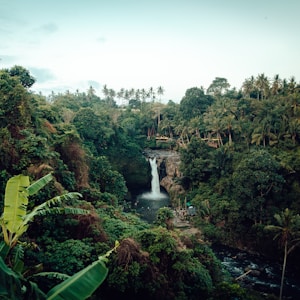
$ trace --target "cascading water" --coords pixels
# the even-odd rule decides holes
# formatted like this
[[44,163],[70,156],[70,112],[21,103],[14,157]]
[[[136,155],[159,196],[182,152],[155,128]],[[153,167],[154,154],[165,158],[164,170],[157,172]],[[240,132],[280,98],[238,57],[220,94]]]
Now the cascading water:
[[151,193],[153,198],[157,197],[159,198],[161,193],[160,191],[160,187],[158,171],[157,167],[156,158],[154,157],[153,159],[149,158],[149,160],[151,168],[151,173],[152,177],[151,184]]
[[155,220],[157,211],[162,207],[168,206],[169,202],[169,196],[165,193],[160,191],[160,185],[158,169],[155,156],[154,158],[149,158],[149,162],[151,167],[151,173],[152,177],[151,182],[151,191],[149,192],[143,193],[137,197],[137,212],[140,213],[143,218],[150,222],[152,222]]

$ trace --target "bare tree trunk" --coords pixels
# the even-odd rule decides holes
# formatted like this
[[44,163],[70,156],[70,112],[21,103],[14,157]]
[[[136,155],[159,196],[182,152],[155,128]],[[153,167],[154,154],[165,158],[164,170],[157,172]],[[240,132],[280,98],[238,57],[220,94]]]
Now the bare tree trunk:
[[285,241],[284,250],[284,257],[282,271],[281,281],[280,290],[279,300],[282,300],[282,296],[283,290],[284,281],[286,265],[287,257],[288,253],[287,248],[287,240]]

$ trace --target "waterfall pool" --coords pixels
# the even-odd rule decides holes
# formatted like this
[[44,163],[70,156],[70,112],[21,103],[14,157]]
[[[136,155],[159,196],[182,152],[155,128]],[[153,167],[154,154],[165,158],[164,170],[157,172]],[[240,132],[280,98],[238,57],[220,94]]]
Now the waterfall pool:
[[158,211],[161,207],[165,207],[169,205],[169,198],[168,194],[160,190],[159,175],[155,156],[154,158],[149,158],[149,162],[151,167],[151,173],[152,177],[151,184],[151,191],[146,192],[142,193],[137,196],[135,204],[137,213],[140,214],[141,218],[145,220],[150,223],[156,220],[156,215]]

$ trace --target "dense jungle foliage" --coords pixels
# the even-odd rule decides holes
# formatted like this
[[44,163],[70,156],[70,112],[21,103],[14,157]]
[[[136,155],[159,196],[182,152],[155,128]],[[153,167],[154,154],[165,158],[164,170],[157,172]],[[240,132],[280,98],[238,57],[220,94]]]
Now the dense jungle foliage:
[[[81,197],[71,204],[79,210],[72,213],[36,215],[19,241],[23,247],[24,265],[16,274],[24,282],[36,284],[41,292],[35,296],[39,299],[64,278],[62,274],[71,275],[81,270],[114,247],[116,240],[120,243],[107,261],[108,273],[106,280],[93,294],[92,299],[121,299],[128,298],[161,299],[260,299],[258,295],[247,293],[226,274],[210,247],[210,243],[221,243],[243,248],[280,260],[284,250],[274,239],[274,234],[264,228],[275,223],[274,216],[287,208],[297,217],[300,210],[300,86],[294,78],[282,79],[277,75],[270,79],[263,74],[245,79],[241,90],[231,89],[226,79],[217,77],[206,91],[201,87],[190,87],[178,104],[171,100],[166,104],[161,103],[164,88],[115,91],[104,85],[102,97],[97,96],[92,87],[86,92],[52,94],[48,97],[29,91],[36,80],[21,66],[0,70],[0,207],[3,212],[6,182],[13,176],[23,174],[33,182],[50,173],[55,178],[29,199],[28,208],[32,209],[55,196],[77,191]],[[143,154],[145,148],[177,150],[181,156],[181,183],[186,192],[170,200],[173,204],[186,201],[196,207],[196,215],[192,219],[194,226],[200,228],[202,235],[187,235],[170,225],[171,209],[161,210],[155,223],[149,224],[142,220],[130,206],[131,195],[138,189],[149,187],[149,166]],[[298,222],[286,239],[291,250],[299,232]],[[5,264],[12,269],[15,252],[11,249]],[[33,272],[42,272],[58,272],[52,279]],[[293,247],[288,260],[295,260],[300,251]],[[159,141],[156,136],[165,136],[167,141]],[[1,286],[0,295],[7,295]],[[26,299],[24,295],[15,299]]]

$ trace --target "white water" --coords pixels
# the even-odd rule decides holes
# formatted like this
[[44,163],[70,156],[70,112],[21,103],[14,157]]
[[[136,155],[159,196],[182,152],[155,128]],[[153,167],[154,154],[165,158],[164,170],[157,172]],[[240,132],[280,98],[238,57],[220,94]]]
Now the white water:
[[158,171],[157,167],[156,158],[154,157],[153,159],[149,158],[149,160],[151,168],[151,173],[152,177],[151,184],[151,193],[153,196],[153,197],[157,196],[158,198],[160,195],[160,187]]
[[145,193],[142,194],[141,197],[142,198],[150,200],[155,200],[168,198],[168,196],[160,191],[160,186],[158,170],[155,156],[153,159],[149,158],[149,162],[151,167],[151,173],[152,177],[151,184],[151,192]]

